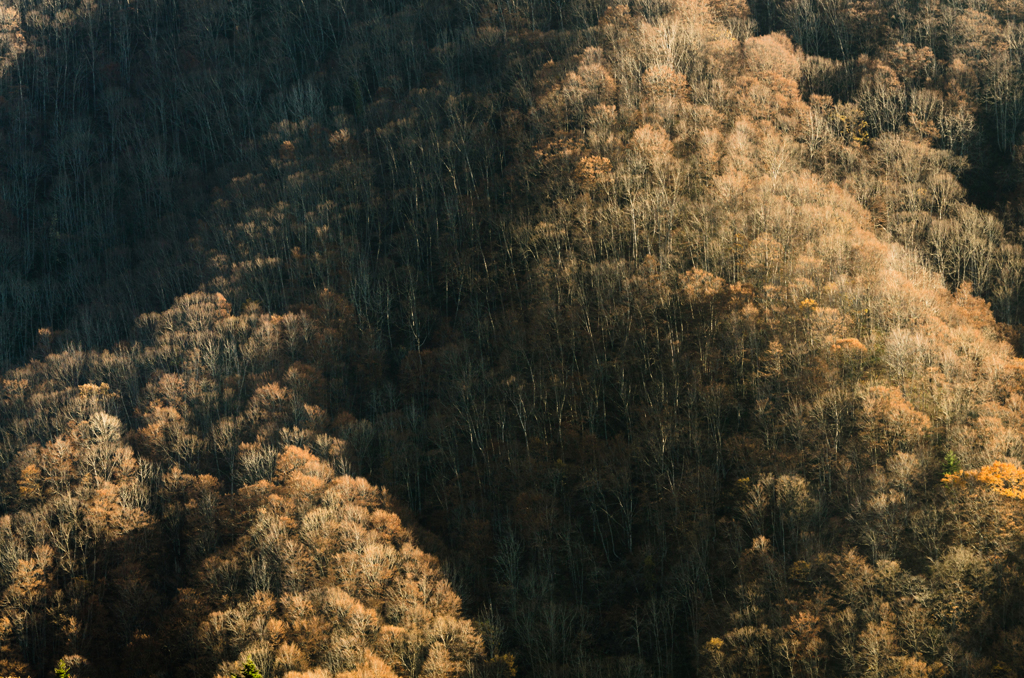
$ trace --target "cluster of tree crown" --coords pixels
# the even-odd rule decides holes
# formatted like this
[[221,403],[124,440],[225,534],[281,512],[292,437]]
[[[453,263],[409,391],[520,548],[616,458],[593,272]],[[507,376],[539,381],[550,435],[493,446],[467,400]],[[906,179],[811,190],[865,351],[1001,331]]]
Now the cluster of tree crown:
[[1024,47],[1013,6],[827,0],[741,3],[696,0],[465,2],[281,2],[137,0],[131,4],[26,2],[2,10],[3,182],[0,360],[35,359],[4,374],[0,396],[0,674],[39,675],[60,664],[73,675],[243,675],[252,667],[266,677],[513,675],[562,676],[1000,676],[1024,672],[1024,575],[1019,571],[1024,515],[1024,363],[1015,355],[1024,251],[1016,241]]
[[[460,600],[441,573],[437,560],[417,548],[382,490],[348,474],[343,442],[325,432],[324,410],[306,400],[312,368],[287,356],[288,328],[296,316],[231,315],[222,296],[196,294],[181,298],[170,311],[143,319],[153,328],[152,340],[123,353],[62,352],[8,374],[4,381],[5,514],[0,520],[0,586],[3,590],[0,623],[0,674],[37,675],[58,656],[73,675],[227,675],[250,661],[267,677],[316,678],[327,676],[463,675],[474,660],[486,664],[480,631],[460,615]],[[211,357],[210,351],[235,352],[236,366]],[[291,347],[305,352],[307,340]]]

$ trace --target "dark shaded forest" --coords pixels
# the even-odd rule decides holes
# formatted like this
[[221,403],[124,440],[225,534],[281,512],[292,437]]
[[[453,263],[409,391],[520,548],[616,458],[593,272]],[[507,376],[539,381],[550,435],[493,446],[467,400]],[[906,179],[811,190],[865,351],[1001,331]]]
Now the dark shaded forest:
[[0,675],[95,677],[432,678],[736,676],[1004,677],[1024,675],[1024,191],[1024,7],[1013,0],[640,0],[626,5],[594,0],[302,0],[0,0],[0,588]]

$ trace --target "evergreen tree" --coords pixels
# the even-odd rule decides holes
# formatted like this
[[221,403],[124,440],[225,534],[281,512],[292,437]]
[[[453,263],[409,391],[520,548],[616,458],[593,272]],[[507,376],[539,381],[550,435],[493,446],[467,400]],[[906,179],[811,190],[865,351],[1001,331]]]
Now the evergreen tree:
[[251,658],[246,660],[244,668],[240,674],[236,676],[233,673],[232,678],[262,678],[262,675],[259,671]]

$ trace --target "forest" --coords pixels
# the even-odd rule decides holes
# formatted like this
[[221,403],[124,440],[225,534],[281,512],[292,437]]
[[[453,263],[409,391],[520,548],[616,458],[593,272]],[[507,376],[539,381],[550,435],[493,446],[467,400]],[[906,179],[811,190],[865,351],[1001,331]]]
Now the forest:
[[309,678],[1024,677],[1024,4],[1015,0],[435,0],[0,0],[0,677]]

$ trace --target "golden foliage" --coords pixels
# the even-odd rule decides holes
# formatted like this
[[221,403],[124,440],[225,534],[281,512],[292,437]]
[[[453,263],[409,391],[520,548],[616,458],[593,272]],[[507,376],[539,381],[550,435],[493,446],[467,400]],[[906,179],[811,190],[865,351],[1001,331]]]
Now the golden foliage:
[[1024,470],[1019,465],[1009,462],[997,461],[978,469],[970,470],[962,470],[952,474],[948,474],[943,477],[943,483],[964,487],[977,487],[987,489],[1001,496],[1017,499],[1024,499]]

